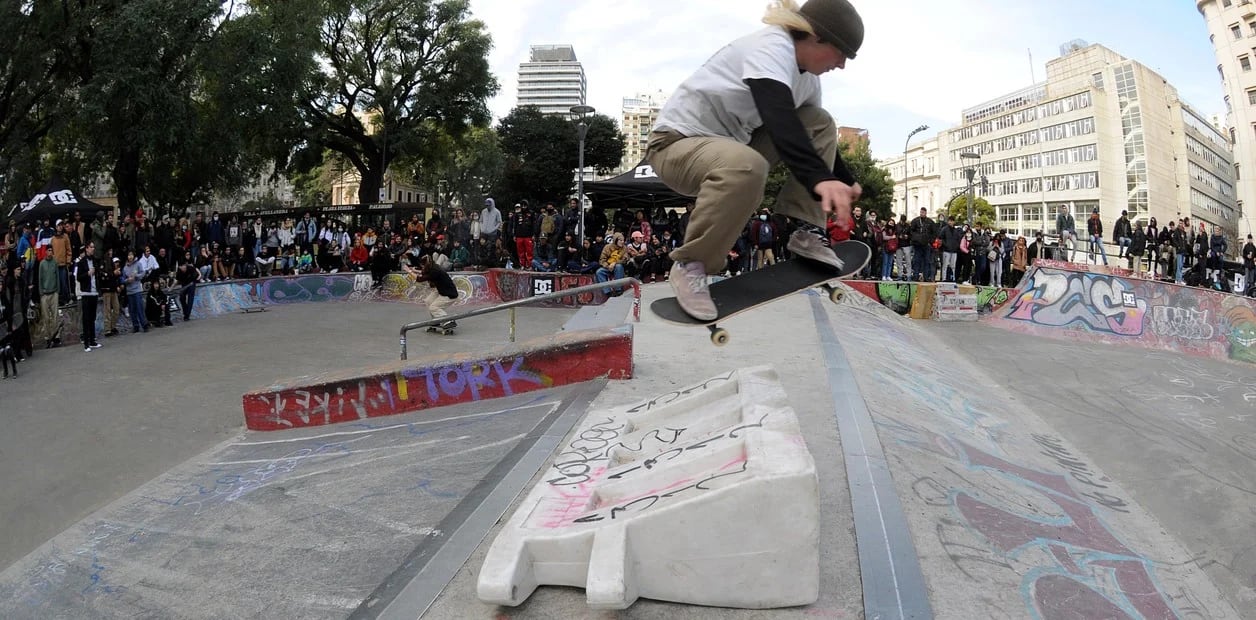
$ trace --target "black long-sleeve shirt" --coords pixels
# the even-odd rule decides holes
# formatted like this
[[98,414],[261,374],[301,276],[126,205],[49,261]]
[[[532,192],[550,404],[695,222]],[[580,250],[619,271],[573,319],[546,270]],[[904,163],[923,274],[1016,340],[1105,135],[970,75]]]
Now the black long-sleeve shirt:
[[746,80],[763,123],[779,155],[790,171],[814,196],[814,187],[822,181],[837,180],[852,186],[856,181],[842,160],[840,152],[836,155],[834,165],[831,170],[816,151],[796,110],[792,92],[787,85],[775,80],[763,78]]

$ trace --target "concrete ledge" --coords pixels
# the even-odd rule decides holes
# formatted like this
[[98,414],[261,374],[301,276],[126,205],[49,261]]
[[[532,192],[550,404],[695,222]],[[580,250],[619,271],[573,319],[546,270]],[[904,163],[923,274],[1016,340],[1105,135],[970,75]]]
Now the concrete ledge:
[[626,609],[640,597],[693,604],[761,609],[811,604],[819,598],[819,510],[817,472],[783,388],[770,366],[738,370],[626,406],[591,412],[496,537],[479,572],[477,595],[484,602],[510,606],[522,604],[540,584],[585,587],[588,606],[599,609]]
[[600,378],[628,379],[632,378],[632,326],[626,324],[613,328],[568,332],[472,353],[434,355],[372,367],[297,378],[245,393],[242,399],[246,426],[252,430],[279,430],[341,423],[495,398]]

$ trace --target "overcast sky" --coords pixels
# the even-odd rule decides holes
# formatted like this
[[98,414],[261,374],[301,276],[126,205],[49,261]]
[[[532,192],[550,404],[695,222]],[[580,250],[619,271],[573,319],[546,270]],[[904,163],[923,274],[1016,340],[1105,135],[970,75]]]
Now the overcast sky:
[[[843,124],[870,129],[874,154],[881,158],[901,151],[908,131],[923,123],[931,126],[931,133],[958,124],[961,110],[1032,84],[1029,52],[1033,55],[1033,78],[1044,79],[1046,61],[1059,55],[1059,45],[1075,38],[1102,44],[1159,72],[1206,116],[1223,111],[1222,91],[1206,27],[1192,0],[1057,0],[1050,2],[1019,0],[852,0],[865,20],[866,37],[857,59],[823,77],[825,107]],[[486,23],[495,43],[490,63],[502,86],[491,106],[495,118],[505,115],[515,104],[518,63],[528,60],[530,44],[572,44],[587,74],[589,104],[615,119],[619,117],[623,97],[639,92],[671,91],[722,45],[761,26],[766,0],[471,0],[472,13]]]

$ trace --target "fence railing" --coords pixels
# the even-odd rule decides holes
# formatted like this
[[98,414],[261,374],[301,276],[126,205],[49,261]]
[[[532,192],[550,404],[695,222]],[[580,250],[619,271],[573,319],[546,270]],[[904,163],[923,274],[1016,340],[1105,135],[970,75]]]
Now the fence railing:
[[633,319],[640,321],[640,279],[628,277],[615,280],[576,287],[542,295],[534,296],[472,310],[459,314],[453,314],[439,319],[435,318],[406,324],[400,328],[400,360],[407,360],[407,335],[410,331],[444,323],[506,310],[510,311],[510,324],[509,335],[511,343],[515,341],[515,331],[516,319],[514,310],[518,307],[564,298],[608,288],[631,286],[633,290]]

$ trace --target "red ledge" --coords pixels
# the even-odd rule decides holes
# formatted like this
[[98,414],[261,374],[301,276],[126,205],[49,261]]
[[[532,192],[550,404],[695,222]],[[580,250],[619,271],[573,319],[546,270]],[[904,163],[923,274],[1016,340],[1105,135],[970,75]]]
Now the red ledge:
[[326,425],[400,414],[462,403],[475,402],[606,377],[617,379],[632,379],[632,326],[626,324],[619,327],[561,333],[476,353],[436,355],[355,370],[303,377],[246,393],[242,399],[246,425],[250,430],[271,431]]

